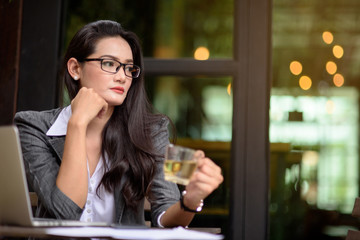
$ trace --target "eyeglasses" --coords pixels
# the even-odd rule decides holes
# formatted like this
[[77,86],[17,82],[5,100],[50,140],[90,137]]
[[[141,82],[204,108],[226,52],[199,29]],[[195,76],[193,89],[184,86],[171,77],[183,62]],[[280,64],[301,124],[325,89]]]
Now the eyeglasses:
[[125,64],[113,59],[99,58],[88,58],[86,59],[81,60],[84,61],[100,61],[101,69],[106,72],[115,74],[116,73],[120,70],[123,65],[124,74],[128,77],[135,78],[139,77],[140,73],[141,70],[139,66],[132,64]]

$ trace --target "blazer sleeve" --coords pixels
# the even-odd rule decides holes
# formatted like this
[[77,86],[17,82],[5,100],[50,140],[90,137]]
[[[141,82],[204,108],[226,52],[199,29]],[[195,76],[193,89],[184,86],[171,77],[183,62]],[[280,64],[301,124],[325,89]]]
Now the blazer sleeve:
[[83,210],[62,192],[56,187],[56,181],[62,156],[54,149],[54,144],[61,149],[61,155],[62,155],[64,140],[65,137],[48,137],[46,133],[50,126],[50,118],[54,118],[54,112],[37,112],[28,111],[24,112],[20,112],[15,115],[14,122],[17,126],[19,130],[25,167],[27,176],[28,183],[32,189],[36,192],[40,201],[37,213],[37,217],[44,217],[62,219],[80,219]]
[[149,197],[149,201],[151,205],[151,213],[152,223],[156,226],[158,226],[158,218],[161,213],[166,210],[172,205],[179,201],[180,197],[180,193],[178,188],[176,184],[165,180],[164,177],[163,168],[165,151],[166,147],[169,143],[168,124],[169,123],[167,119],[163,118],[161,122],[157,128],[153,132],[154,146],[158,156],[156,159],[156,169],[155,176],[151,185],[151,192]]

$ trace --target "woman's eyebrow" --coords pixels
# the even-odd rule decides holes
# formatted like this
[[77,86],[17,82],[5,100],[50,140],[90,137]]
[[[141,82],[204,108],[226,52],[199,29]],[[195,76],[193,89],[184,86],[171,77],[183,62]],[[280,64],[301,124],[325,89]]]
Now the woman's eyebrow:
[[[103,57],[108,58],[112,58],[113,59],[121,62],[118,58],[112,55],[103,55],[99,57],[101,58],[105,58]],[[125,63],[133,63],[134,62],[133,59],[127,59],[126,58]]]

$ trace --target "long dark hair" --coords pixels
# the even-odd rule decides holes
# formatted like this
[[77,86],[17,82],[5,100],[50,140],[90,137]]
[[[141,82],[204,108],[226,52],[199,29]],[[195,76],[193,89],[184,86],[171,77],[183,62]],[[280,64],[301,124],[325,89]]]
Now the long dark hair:
[[[165,117],[164,115],[152,114],[152,109],[145,92],[143,72],[144,67],[142,53],[138,38],[135,34],[129,31],[125,31],[119,23],[107,20],[100,20],[86,25],[76,33],[69,45],[64,58],[64,79],[70,99],[73,99],[79,91],[79,81],[75,81],[71,76],[67,70],[67,61],[73,57],[79,60],[84,59],[93,53],[99,40],[108,37],[114,37],[119,36],[126,40],[132,49],[134,64],[140,66],[142,71],[140,75],[137,79],[133,79],[132,84],[124,101],[121,106],[116,106],[112,115],[105,127],[102,134],[102,153],[103,159],[106,153],[110,163],[99,185],[103,184],[106,190],[111,191],[120,185],[120,179],[126,179],[122,186],[122,193],[125,199],[126,205],[135,210],[139,202],[147,193],[155,172],[155,160],[158,153],[156,153],[150,136],[152,125]],[[103,166],[108,166],[105,162]]]

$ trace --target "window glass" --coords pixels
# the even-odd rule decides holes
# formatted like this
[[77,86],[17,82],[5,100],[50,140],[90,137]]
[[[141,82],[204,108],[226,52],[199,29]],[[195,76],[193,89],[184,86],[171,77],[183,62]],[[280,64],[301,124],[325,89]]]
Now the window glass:
[[184,77],[164,76],[155,78],[151,81],[152,95],[152,100],[155,107],[158,111],[167,114],[173,121],[178,131],[178,138],[187,138],[200,139],[208,141],[231,141],[232,127],[232,109],[231,78],[227,77],[219,78],[192,78]]
[[232,111],[233,107],[232,98],[232,77],[189,77],[163,76],[157,77],[147,78],[147,82],[150,96],[156,110],[169,116],[176,128],[177,132],[177,144],[197,149],[203,149],[205,154],[221,167],[225,179],[218,189],[205,200],[206,206],[201,214],[197,214],[191,226],[196,227],[221,227],[223,233],[226,234],[229,224],[228,220],[229,206],[230,184],[230,148],[232,137]]
[[66,1],[66,44],[70,41],[75,32],[86,23],[100,19],[109,19],[118,21],[127,29],[136,33],[140,38],[143,48],[144,56],[148,57],[163,58],[179,58],[186,57],[204,60],[211,58],[231,58],[233,46],[233,0],[224,0],[220,1],[212,0],[203,0],[199,1],[187,0],[137,0],[133,1],[117,0],[98,1],[94,0],[81,0],[77,1]]
[[340,239],[347,235],[347,230],[358,226],[355,219],[350,217],[355,199],[359,194],[359,104],[360,50],[358,41],[360,34],[358,17],[360,13],[360,2],[352,0],[337,1],[273,0],[273,84],[271,93],[269,134],[271,146],[270,180],[271,184],[270,221],[270,239]]

